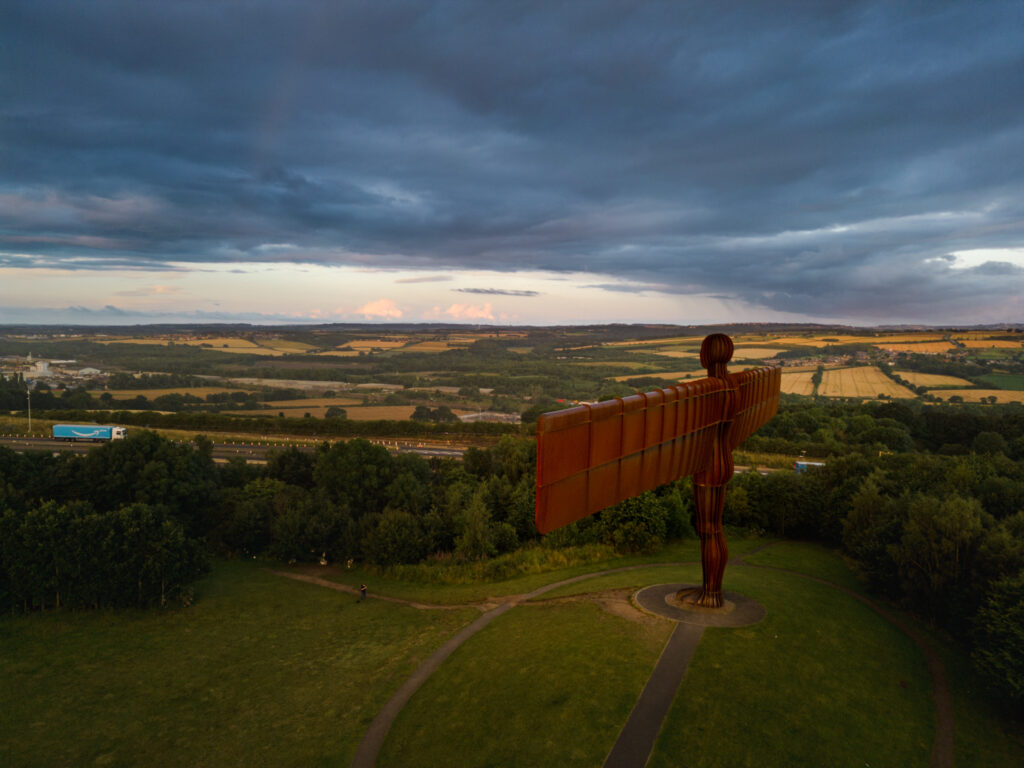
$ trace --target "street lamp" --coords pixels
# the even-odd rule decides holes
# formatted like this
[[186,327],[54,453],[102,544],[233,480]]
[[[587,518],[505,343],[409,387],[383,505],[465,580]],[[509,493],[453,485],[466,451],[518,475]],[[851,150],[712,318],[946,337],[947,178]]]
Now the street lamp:
[[28,405],[28,427],[29,437],[32,433],[31,398],[31,389],[27,386],[26,392]]

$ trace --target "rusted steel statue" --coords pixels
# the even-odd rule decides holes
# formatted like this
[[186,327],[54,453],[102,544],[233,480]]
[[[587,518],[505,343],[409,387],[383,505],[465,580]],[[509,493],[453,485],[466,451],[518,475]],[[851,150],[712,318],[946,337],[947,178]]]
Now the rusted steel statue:
[[690,605],[711,608],[722,607],[722,579],[728,555],[722,524],[726,485],[733,474],[732,450],[777,412],[782,374],[777,368],[766,367],[735,373],[726,371],[733,352],[733,341],[725,333],[706,336],[699,357],[709,377],[651,392],[545,414],[538,420],[536,526],[543,534],[676,479],[693,475],[697,530],[700,540],[703,581],[702,587],[677,594],[679,600]]

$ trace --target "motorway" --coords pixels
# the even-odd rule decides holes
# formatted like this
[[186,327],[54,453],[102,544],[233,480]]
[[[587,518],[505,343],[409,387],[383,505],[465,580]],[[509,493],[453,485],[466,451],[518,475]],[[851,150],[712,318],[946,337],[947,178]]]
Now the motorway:
[[[213,459],[220,464],[233,457],[241,457],[250,463],[265,463],[267,453],[272,450],[279,450],[290,446],[290,444],[278,442],[256,441],[252,442],[213,443]],[[0,435],[0,444],[19,452],[37,450],[58,452],[65,451],[81,454],[87,453],[101,443],[56,441],[50,438]],[[393,454],[410,453],[429,458],[450,458],[461,459],[465,448],[460,446],[445,447],[441,445],[404,440],[372,440],[370,441],[383,446]],[[310,441],[293,444],[300,450],[310,452],[314,451],[318,443]]]

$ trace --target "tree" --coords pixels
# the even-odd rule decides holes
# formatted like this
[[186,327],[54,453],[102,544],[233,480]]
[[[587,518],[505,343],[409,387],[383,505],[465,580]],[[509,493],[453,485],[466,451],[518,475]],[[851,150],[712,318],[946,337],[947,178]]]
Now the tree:
[[1015,576],[993,584],[974,621],[974,648],[972,658],[976,666],[992,685],[1018,706],[1024,704],[1024,571]]
[[603,539],[621,552],[654,552],[664,544],[668,529],[668,514],[653,492],[648,491],[639,496],[627,499],[619,504],[601,512],[601,526]]
[[949,620],[963,616],[970,609],[963,605],[967,592],[965,578],[983,534],[981,505],[976,500],[953,496],[941,501],[932,497],[919,494],[910,499],[903,531],[899,544],[893,550],[903,584],[904,593],[919,606],[929,608],[934,616]]
[[376,527],[364,545],[365,554],[373,561],[382,565],[390,565],[400,563],[417,563],[427,554],[427,541],[420,524],[415,516],[403,510],[387,509],[380,517]]
[[484,497],[484,489],[480,488],[474,493],[464,513],[464,524],[462,530],[455,543],[455,552],[459,557],[469,560],[478,560],[496,553],[491,538],[490,517]]
[[975,452],[982,454],[1008,454],[1009,446],[1005,438],[997,432],[991,431],[982,431],[977,434],[972,442],[972,447]]

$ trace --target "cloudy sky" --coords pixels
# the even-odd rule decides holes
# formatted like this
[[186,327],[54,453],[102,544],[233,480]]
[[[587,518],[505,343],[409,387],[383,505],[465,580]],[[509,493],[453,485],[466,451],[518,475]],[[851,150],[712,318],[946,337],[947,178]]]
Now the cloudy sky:
[[456,2],[5,0],[0,5],[0,322],[326,321],[452,321],[476,323],[708,322],[810,320],[856,324],[1023,322],[1024,306],[1024,3],[550,2]]

